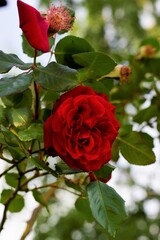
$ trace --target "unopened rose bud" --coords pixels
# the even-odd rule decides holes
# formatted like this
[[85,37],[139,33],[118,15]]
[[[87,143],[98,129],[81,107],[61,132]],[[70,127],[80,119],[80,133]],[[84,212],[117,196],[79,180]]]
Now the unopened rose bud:
[[45,17],[47,22],[48,22],[49,26],[49,35],[52,35],[63,30],[68,31],[71,29],[74,21],[75,17],[72,16],[71,11],[64,6],[61,6],[57,7],[53,5],[52,5],[48,11]]
[[[113,71],[108,74],[104,76],[103,77],[103,78],[106,77],[111,78],[120,79],[121,84],[122,83],[126,83],[127,82],[129,77],[131,73],[131,68],[127,66],[123,65],[120,65],[120,64],[116,66]],[[100,79],[97,80],[99,80],[103,79],[101,77]]]
[[147,58],[151,58],[155,56],[157,52],[157,49],[151,45],[149,44],[147,45],[145,45],[141,47],[139,52],[136,57],[138,59]]

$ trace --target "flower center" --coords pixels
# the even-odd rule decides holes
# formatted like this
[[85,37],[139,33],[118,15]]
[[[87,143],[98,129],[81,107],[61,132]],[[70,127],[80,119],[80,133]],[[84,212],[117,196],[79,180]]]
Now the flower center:
[[63,6],[57,7],[53,5],[52,5],[50,9],[47,11],[46,20],[48,21],[50,30],[54,32],[55,33],[62,30],[70,30],[72,26],[72,22],[74,21],[74,17],[71,16],[69,10]]

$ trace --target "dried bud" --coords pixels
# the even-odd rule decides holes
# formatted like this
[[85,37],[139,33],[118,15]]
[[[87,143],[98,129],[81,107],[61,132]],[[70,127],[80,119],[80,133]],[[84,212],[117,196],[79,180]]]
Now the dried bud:
[[129,77],[131,73],[131,68],[127,66],[121,66],[120,73],[120,79],[121,83],[126,83],[127,82]]
[[112,78],[120,79],[121,84],[122,83],[126,83],[127,82],[129,77],[131,73],[131,68],[127,66],[123,65],[117,65],[114,69],[113,71],[106,75],[105,76],[105,77]]
[[75,18],[71,15],[71,11],[64,6],[61,6],[57,7],[53,5],[52,5],[48,11],[45,17],[49,25],[49,35],[52,35],[63,30],[68,31],[71,29]]
[[139,52],[136,57],[136,59],[149,58],[151,58],[155,56],[157,51],[157,49],[151,45],[149,44],[147,45],[145,45],[141,47]]

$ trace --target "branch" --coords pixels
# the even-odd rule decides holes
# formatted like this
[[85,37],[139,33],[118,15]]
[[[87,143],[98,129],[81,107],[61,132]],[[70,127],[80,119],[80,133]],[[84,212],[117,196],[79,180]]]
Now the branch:
[[[64,187],[59,186],[54,184],[53,182],[52,184],[48,184],[37,187],[35,189],[35,190],[36,190],[49,187],[59,189],[64,190],[72,194],[76,195],[80,197],[83,195],[81,194],[76,193],[78,192],[72,191]],[[32,189],[30,190],[33,191],[34,189]]]
[[[31,231],[34,224],[37,219],[37,218],[39,214],[39,213],[43,207],[44,206],[40,205],[38,207],[33,210],[31,217],[27,222],[27,225],[20,240],[25,240],[25,239]],[[56,190],[53,188],[52,188],[45,194],[44,199],[46,203],[47,203],[52,196],[54,195]]]
[[18,187],[17,188],[10,198],[6,201],[4,210],[2,219],[0,227],[0,232],[3,230],[4,224],[6,220],[7,216],[7,213],[9,205],[14,198],[15,198],[18,191],[19,191],[20,180],[19,178]]
[[19,178],[17,189],[13,192],[12,196],[6,201],[4,210],[2,220],[0,226],[0,233],[3,229],[3,227],[7,218],[7,214],[8,208],[13,199],[15,198],[19,190],[23,190],[24,186],[25,186],[31,181],[36,178],[47,175],[49,173],[45,172],[41,174],[40,174],[36,172],[33,176],[28,179],[21,185],[21,178],[23,175]]
[[20,163],[26,159],[25,157],[20,160],[16,162],[11,166],[3,172],[0,174],[0,178],[4,175],[9,171],[15,167]]

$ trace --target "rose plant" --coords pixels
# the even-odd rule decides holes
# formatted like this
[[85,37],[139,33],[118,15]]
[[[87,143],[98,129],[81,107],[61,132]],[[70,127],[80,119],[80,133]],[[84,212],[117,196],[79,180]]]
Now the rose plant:
[[[118,227],[126,217],[124,201],[114,189],[106,184],[111,178],[114,167],[110,163],[116,165],[120,152],[129,163],[143,165],[154,163],[155,156],[152,150],[153,146],[153,141],[147,133],[132,131],[132,121],[125,112],[126,99],[119,100],[119,91],[123,92],[128,84],[128,78],[132,78],[130,67],[118,64],[109,56],[105,53],[96,51],[85,39],[69,35],[63,38],[54,46],[50,46],[49,38],[70,30],[75,19],[71,10],[63,6],[57,7],[53,5],[43,14],[22,1],[17,1],[20,25],[26,39],[32,48],[34,58],[31,63],[25,63],[14,54],[7,54],[0,50],[0,72],[3,76],[0,80],[0,155],[1,161],[5,161],[7,167],[0,175],[5,181],[8,187],[1,192],[1,202],[4,206],[0,230],[2,230],[7,219],[7,212],[20,212],[24,206],[24,197],[27,192],[32,192],[34,199],[47,209],[49,199],[54,197],[58,189],[71,190],[78,198],[75,205],[78,210],[84,201],[91,210],[92,218],[104,228],[110,235],[114,236]],[[49,51],[51,55],[48,65],[42,66],[37,60],[37,50],[41,54]],[[30,231],[37,215],[41,208],[38,208],[31,217],[23,234],[22,239],[26,237]],[[12,77],[5,76],[14,66],[21,69],[22,73]],[[42,179],[41,186],[37,186],[33,181],[37,178]],[[48,183],[49,176],[54,176],[54,182]],[[24,42],[23,51],[27,53],[27,46]],[[54,52],[56,61],[50,61]],[[29,183],[33,183],[32,188]]]

